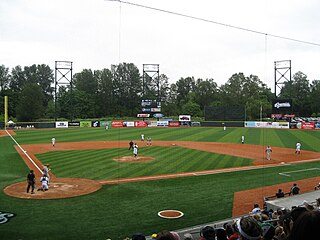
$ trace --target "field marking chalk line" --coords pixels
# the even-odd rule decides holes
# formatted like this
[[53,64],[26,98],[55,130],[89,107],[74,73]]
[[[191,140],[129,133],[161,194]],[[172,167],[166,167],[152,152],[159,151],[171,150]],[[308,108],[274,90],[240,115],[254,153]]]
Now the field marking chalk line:
[[303,172],[307,171],[320,170],[320,168],[310,168],[308,169],[304,169],[292,171],[284,172],[279,173],[279,175],[287,176],[290,177],[291,175],[287,173]]
[[42,175],[43,173],[43,172],[34,161],[27,153],[20,145],[12,136],[7,130],[5,130],[6,132],[11,138],[20,149],[27,157],[35,167],[39,170]]

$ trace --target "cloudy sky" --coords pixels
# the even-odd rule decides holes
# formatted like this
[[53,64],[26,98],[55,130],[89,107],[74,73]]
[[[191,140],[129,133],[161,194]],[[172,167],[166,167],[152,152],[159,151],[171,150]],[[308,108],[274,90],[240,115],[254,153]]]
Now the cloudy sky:
[[[319,62],[320,52],[319,15],[320,1],[316,0],[222,0],[126,0],[129,2],[204,19],[209,21],[201,21],[153,10],[115,1],[92,0],[0,0],[0,63],[10,68],[18,65],[27,66],[34,64],[47,64],[54,70],[55,61],[73,61],[74,73],[86,68],[94,70],[108,68],[113,64],[124,62],[134,63],[142,71],[142,64],[160,64],[160,73],[166,74],[171,82],[175,82],[181,77],[212,78],[220,85],[225,83],[234,73],[242,72],[247,76],[255,74],[273,90],[274,86],[274,61],[291,60],[292,74],[301,71],[307,75],[309,80],[320,79]],[[259,34],[217,24],[213,22],[239,27],[267,34]],[[275,35],[313,43],[309,44],[274,37]]]

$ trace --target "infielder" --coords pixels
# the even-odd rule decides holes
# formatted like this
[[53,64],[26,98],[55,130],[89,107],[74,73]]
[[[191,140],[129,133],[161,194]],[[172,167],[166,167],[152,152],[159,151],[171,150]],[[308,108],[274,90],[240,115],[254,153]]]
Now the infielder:
[[54,136],[52,139],[52,145],[54,148],[56,140]]
[[270,145],[268,145],[265,151],[267,154],[267,160],[271,160],[271,154],[272,150]]
[[302,143],[298,142],[296,144],[296,149],[295,154],[300,154],[301,150],[301,144]]
[[138,145],[135,143],[133,147],[133,152],[135,159],[137,157],[138,153]]
[[144,134],[141,134],[141,141],[144,141]]

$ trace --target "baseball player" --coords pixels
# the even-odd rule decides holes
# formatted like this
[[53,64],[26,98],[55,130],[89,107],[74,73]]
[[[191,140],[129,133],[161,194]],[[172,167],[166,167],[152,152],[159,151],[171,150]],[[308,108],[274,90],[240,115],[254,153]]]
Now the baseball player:
[[47,177],[48,179],[48,184],[50,179],[49,172],[51,169],[49,167],[51,166],[48,164],[47,164],[43,166],[43,175]]
[[141,141],[144,141],[144,134],[141,134]]
[[138,153],[138,145],[135,143],[133,147],[133,152],[135,159],[137,157]]
[[49,182],[48,176],[47,178],[44,174],[40,179],[40,181],[42,184],[41,188],[38,189],[38,191],[47,191],[49,188],[48,184]]
[[147,137],[147,146],[151,146],[152,145],[151,138],[152,137]]
[[272,150],[270,145],[268,145],[265,151],[267,154],[267,160],[271,160],[271,154]]
[[243,134],[241,137],[241,143],[244,144],[245,138]]
[[56,140],[55,137],[52,137],[52,145],[54,148]]
[[295,154],[300,154],[301,150],[301,144],[302,143],[298,142],[296,144],[296,149]]

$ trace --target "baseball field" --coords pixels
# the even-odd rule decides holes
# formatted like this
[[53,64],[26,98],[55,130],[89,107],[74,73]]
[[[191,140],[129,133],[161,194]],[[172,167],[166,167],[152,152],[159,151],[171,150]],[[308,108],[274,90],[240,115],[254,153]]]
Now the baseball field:
[[[2,130],[0,134],[0,185],[2,190],[0,194],[0,214],[11,214],[7,222],[0,224],[0,236],[4,239],[123,239],[138,231],[148,235],[164,229],[174,230],[224,219],[247,213],[255,202],[262,203],[263,196],[273,195],[280,185],[287,192],[293,182],[297,182],[303,192],[312,191],[314,186],[320,181],[320,130],[288,130],[233,128],[202,128],[122,128],[117,129],[89,128],[28,130],[9,131],[16,142]],[[35,169],[38,185],[42,164],[50,164],[51,172],[50,190],[46,192],[26,193],[26,176],[30,169]],[[166,209],[174,209],[184,212],[184,217],[177,219],[165,219],[158,217],[157,213]],[[130,139],[139,145],[138,158],[133,158],[132,150],[128,150]],[[270,144],[273,150],[270,161],[266,160],[265,147]],[[142,133],[147,137],[152,137],[152,147],[139,139]],[[299,140],[302,145],[301,155],[295,155],[295,145]],[[57,144],[52,147],[51,140],[54,136]],[[245,144],[241,144],[241,135],[245,135]]]

